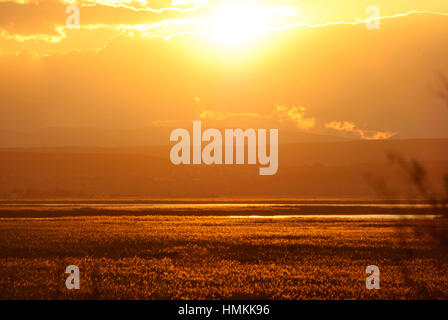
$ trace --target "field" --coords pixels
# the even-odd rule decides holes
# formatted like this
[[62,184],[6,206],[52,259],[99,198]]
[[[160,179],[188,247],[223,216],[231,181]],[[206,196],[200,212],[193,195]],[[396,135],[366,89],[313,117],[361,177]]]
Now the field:
[[[432,223],[433,219],[403,219],[398,216],[354,215],[351,208],[332,208],[338,215],[311,215],[323,208],[251,207],[194,208],[190,206],[188,210],[184,208],[73,208],[69,207],[47,208],[8,207],[0,209],[0,299],[241,299],[252,298],[277,299],[419,299],[448,297],[448,259],[432,241],[414,232],[415,228]],[[367,290],[365,269],[368,265],[377,265],[381,272],[381,290]],[[65,267],[76,264],[80,269],[80,290],[68,290],[65,286]],[[375,208],[382,214],[391,209]],[[358,211],[364,214],[366,209],[359,206]],[[285,212],[302,215],[284,216]],[[353,214],[341,216],[343,211]]]

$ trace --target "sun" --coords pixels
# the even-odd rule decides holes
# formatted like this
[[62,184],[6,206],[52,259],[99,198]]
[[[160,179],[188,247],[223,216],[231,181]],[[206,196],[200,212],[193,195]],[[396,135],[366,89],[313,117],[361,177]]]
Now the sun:
[[212,41],[225,46],[239,46],[250,43],[258,39],[261,35],[267,31],[266,25],[267,23],[267,18],[262,9],[254,5],[242,4],[228,5],[219,9],[216,14],[211,17],[209,21],[209,27],[208,34]]
[[206,24],[207,29],[205,33],[213,41],[218,44],[230,47],[238,47],[252,43],[256,41],[263,35],[271,31],[282,29],[286,26],[297,22],[299,8],[290,6],[280,5],[269,7],[260,6],[254,3],[243,3],[223,5],[218,7],[214,14],[211,15]]

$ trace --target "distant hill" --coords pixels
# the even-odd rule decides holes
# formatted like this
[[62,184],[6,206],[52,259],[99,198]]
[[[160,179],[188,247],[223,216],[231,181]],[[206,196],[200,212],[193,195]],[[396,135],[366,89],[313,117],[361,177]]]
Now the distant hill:
[[389,154],[394,153],[398,153],[408,158],[423,161],[435,161],[448,160],[448,139],[409,139],[407,140],[390,140],[352,141],[325,143],[312,143],[290,144],[280,146],[281,162],[285,165],[298,165],[311,164],[334,165],[342,165],[366,163],[387,163]]
[[106,148],[84,147],[42,148],[0,148],[0,199],[49,198],[176,198],[183,197],[282,198],[379,198],[379,193],[375,188],[381,187],[383,193],[394,198],[403,198],[415,196],[399,167],[389,164],[386,154],[393,152],[401,154],[404,158],[420,160],[428,173],[431,189],[443,191],[443,174],[448,172],[448,139],[422,140],[356,141],[283,144],[279,149],[279,170],[275,176],[258,176],[258,165],[182,166],[172,165],[169,160],[169,146]]
[[[30,131],[29,132],[0,130],[0,148],[6,148],[23,147],[27,148],[40,147],[64,147],[68,146],[97,147],[127,147],[142,146],[169,145],[169,138],[171,131],[176,128],[154,127],[142,128],[133,130],[105,129],[85,127],[80,128],[54,127]],[[329,135],[322,135],[290,130],[281,130],[279,137],[280,143],[321,142],[347,141],[347,139]]]

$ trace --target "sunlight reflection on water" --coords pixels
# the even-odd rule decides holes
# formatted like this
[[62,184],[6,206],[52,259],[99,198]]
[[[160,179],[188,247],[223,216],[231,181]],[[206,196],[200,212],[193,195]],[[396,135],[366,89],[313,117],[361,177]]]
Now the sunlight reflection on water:
[[155,208],[233,208],[263,208],[270,207],[279,208],[286,207],[290,208],[311,207],[361,207],[384,208],[431,208],[431,204],[367,204],[363,203],[359,204],[355,203],[283,203],[279,204],[273,203],[158,203],[154,204],[142,203],[68,203],[0,203],[0,207],[104,207],[127,208],[146,208],[150,209]]
[[366,214],[362,215],[329,215],[324,214],[320,215],[282,215],[262,216],[258,216],[254,215],[250,216],[233,216],[221,217],[221,218],[244,219],[287,219],[298,218],[305,219],[303,218],[318,219],[379,219],[433,219],[441,216],[436,215],[390,215],[386,214],[378,215],[370,215]]
[[198,215],[217,218],[234,219],[336,219],[354,220],[375,219],[379,220],[418,219],[433,219],[439,217],[438,212],[430,211],[431,205],[427,204],[416,204],[358,203],[132,203],[118,202],[114,203],[64,202],[23,202],[19,203],[9,202],[0,203],[0,210],[29,210],[30,216],[35,212],[43,213],[50,212],[81,215],[86,212],[90,214],[102,214],[107,215],[111,212],[127,215],[139,214],[140,215]]

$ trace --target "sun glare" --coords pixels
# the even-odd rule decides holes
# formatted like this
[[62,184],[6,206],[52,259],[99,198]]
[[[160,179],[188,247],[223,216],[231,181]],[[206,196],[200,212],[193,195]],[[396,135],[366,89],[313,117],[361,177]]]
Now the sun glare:
[[259,8],[251,5],[231,5],[221,8],[217,14],[210,19],[210,36],[212,40],[220,44],[227,45],[241,45],[252,41],[259,37],[263,33],[264,25],[264,19],[259,13]]
[[260,36],[272,29],[275,25],[285,21],[289,17],[298,17],[297,8],[287,6],[261,7],[254,4],[230,4],[232,5],[221,6],[218,10],[209,20],[207,33],[214,42],[227,46],[241,46],[252,42],[260,38]]

